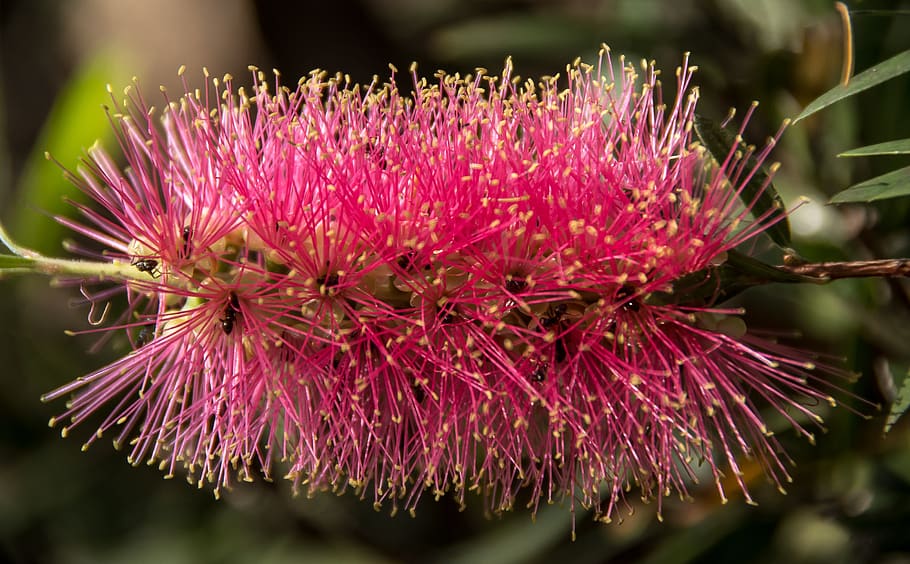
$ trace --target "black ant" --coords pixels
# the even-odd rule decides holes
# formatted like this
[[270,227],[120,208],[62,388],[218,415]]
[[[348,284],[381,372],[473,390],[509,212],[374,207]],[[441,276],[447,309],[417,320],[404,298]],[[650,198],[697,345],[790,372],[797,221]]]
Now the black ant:
[[336,273],[327,274],[320,276],[316,278],[316,283],[322,288],[330,289],[338,285],[340,281],[339,275]]
[[[640,304],[637,298],[633,298],[622,304],[621,308],[628,311],[636,312],[640,310]],[[636,290],[631,286],[623,285],[617,293],[617,298],[623,299],[630,297],[635,294]]]
[[423,403],[427,395],[424,387],[420,385],[414,384],[411,388],[414,398],[417,403]]
[[404,271],[419,270],[429,270],[433,266],[428,262],[423,262],[418,255],[416,250],[409,248],[405,252],[398,256],[396,261],[399,267]]
[[[561,332],[563,329],[563,321],[568,309],[566,304],[557,304],[548,308],[544,317],[540,318],[538,324],[542,329],[549,331]],[[553,359],[558,363],[564,362],[567,356],[567,351],[566,346],[562,338],[556,337],[553,342]]]
[[154,331],[151,327],[147,326],[143,326],[138,332],[135,341],[135,348],[138,349],[144,346],[150,342],[154,337]]
[[183,244],[182,247],[182,258],[186,259],[190,256],[193,250],[192,239],[191,241],[192,234],[192,230],[189,226],[185,226],[182,231]]
[[383,170],[387,169],[389,165],[388,161],[385,157],[385,149],[379,145],[378,138],[373,138],[363,145],[363,150],[366,155],[372,158],[373,162],[379,166]]
[[233,330],[236,320],[236,316],[240,311],[239,301],[236,293],[231,292],[229,302],[224,311],[224,318],[220,319],[221,327],[225,334],[230,334]]
[[160,272],[158,268],[158,260],[148,258],[138,259],[134,258],[131,262],[131,265],[141,272],[147,273],[156,278],[160,276]]
[[403,254],[398,257],[396,261],[399,267],[403,270],[409,270],[413,265],[415,258],[416,254],[414,250],[409,250]]
[[564,341],[561,339],[556,339],[554,343],[554,359],[557,363],[561,363],[565,361],[567,354],[567,350]]
[[567,306],[564,304],[559,304],[554,306],[550,306],[547,310],[546,315],[540,319],[539,324],[541,328],[548,329],[555,326],[561,322],[567,310]]
[[509,293],[513,294],[517,294],[523,292],[527,287],[527,282],[522,279],[509,276],[506,281],[505,288]]
[[532,382],[539,383],[543,382],[545,380],[547,373],[549,369],[549,362],[541,362],[536,365],[529,378]]
[[320,294],[324,296],[328,295],[333,296],[336,294],[335,289],[341,281],[340,277],[338,272],[329,272],[330,265],[326,261],[326,272],[316,278],[316,282]]
[[[636,294],[636,289],[634,287],[627,285],[623,285],[616,293],[616,299],[623,300],[618,309],[624,312],[636,312],[640,311],[642,302],[636,297],[631,297]],[[609,323],[606,330],[610,333],[615,333],[617,328],[617,319],[614,317]]]

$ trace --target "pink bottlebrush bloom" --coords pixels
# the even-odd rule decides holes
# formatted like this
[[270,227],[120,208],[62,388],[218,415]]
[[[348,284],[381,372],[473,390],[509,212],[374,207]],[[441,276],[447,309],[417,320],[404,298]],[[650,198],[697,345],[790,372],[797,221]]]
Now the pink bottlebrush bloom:
[[[232,90],[230,79],[152,111],[137,93],[111,117],[130,167],[122,173],[101,148],[92,149],[76,181],[101,207],[80,207],[86,221],[67,225],[106,246],[109,260],[133,263],[137,276],[125,282],[131,306],[116,327],[126,327],[136,348],[127,356],[48,395],[48,400],[74,394],[63,416],[66,431],[97,412],[108,413],[89,442],[112,432],[134,462],[158,463],[170,476],[186,467],[192,480],[221,487],[280,465],[295,484],[310,489],[352,487],[375,500],[414,510],[422,494],[450,494],[463,503],[468,491],[481,492],[494,512],[510,509],[521,487],[531,490],[531,504],[567,498],[611,519],[631,484],[658,499],[674,490],[684,495],[699,473],[711,473],[720,490],[724,474],[741,475],[740,460],[753,457],[778,485],[788,479],[784,456],[760,412],[774,410],[811,438],[801,421],[819,419],[807,406],[825,398],[807,356],[749,333],[735,311],[669,294],[675,281],[723,262],[726,252],[764,232],[779,216],[752,216],[740,193],[754,172],[740,152],[715,165],[691,137],[698,90],[690,89],[691,68],[678,70],[675,98],[664,102],[655,69],[614,71],[608,52],[597,66],[571,65],[564,80],[519,83],[508,63],[501,77],[438,75],[434,82],[414,76],[414,93],[406,96],[394,84],[359,86],[314,72],[294,89],[270,88],[259,73],[252,94]],[[765,160],[771,144],[755,156]]]

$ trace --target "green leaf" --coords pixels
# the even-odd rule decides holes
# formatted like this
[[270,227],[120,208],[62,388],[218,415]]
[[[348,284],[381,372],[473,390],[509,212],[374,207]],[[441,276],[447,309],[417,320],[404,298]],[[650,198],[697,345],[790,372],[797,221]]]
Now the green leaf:
[[74,170],[85,150],[97,140],[113,139],[110,123],[101,105],[111,102],[105,84],[123,84],[128,77],[122,70],[124,64],[114,55],[98,55],[83,64],[60,92],[46,119],[38,139],[25,163],[18,187],[18,200],[14,202],[10,218],[13,230],[22,243],[45,254],[53,254],[59,251],[61,239],[68,230],[47,217],[72,213],[73,208],[64,202],[64,196],[80,202],[84,200],[84,195],[65,178],[59,166],[45,158],[46,151],[70,170]]
[[878,155],[887,155],[910,154],[910,138],[905,139],[896,140],[863,147],[854,149],[838,154],[838,157],[856,157]]
[[715,269],[712,275],[716,278],[718,286],[717,300],[725,301],[752,287],[772,283],[809,283],[818,284],[820,280],[813,278],[788,272],[749,256],[731,249],[727,254],[727,261]]
[[881,63],[870,68],[855,76],[845,85],[841,84],[833,88],[812,102],[794,119],[793,124],[840,100],[858,93],[904,73],[910,71],[910,50],[901,53]]
[[699,561],[705,556],[708,551],[730,535],[739,527],[741,527],[747,515],[742,505],[727,508],[723,511],[716,511],[695,522],[674,531],[669,530],[655,539],[644,556],[636,559],[637,562],[647,564],[681,563]]
[[651,293],[646,302],[657,305],[678,304],[701,305],[726,301],[751,287],[772,283],[822,283],[819,279],[789,272],[734,250],[729,250],[725,262],[718,266],[712,266],[679,278],[673,284],[673,291],[666,293]]
[[743,278],[762,283],[820,283],[816,278],[785,271],[750,256],[731,249],[727,254],[727,261],[723,264],[729,267]]
[[910,409],[910,369],[906,373],[899,377],[894,377],[894,384],[898,391],[897,396],[891,406],[884,428],[884,432],[888,433],[896,422]]
[[886,174],[870,179],[850,187],[832,197],[829,202],[834,204],[856,202],[868,202],[910,195],[910,167],[905,167]]
[[593,20],[588,21],[556,16],[552,14],[530,14],[484,17],[455,23],[434,32],[430,39],[430,49],[436,55],[445,59],[468,60],[474,61],[495,55],[501,62],[501,53],[506,52],[514,56],[533,55],[540,57],[552,56],[553,52],[561,52],[573,46],[582,49],[596,43],[593,39],[603,34]]
[[[789,247],[791,238],[789,223],[785,213],[785,206],[763,167],[759,166],[758,160],[754,156],[750,156],[746,164],[746,170],[756,170],[741,192],[741,198],[747,205],[751,205],[754,215],[762,215],[773,209],[781,219],[767,228],[766,232],[775,244],[781,247]],[[745,150],[745,145],[727,130],[712,120],[696,114],[694,122],[695,131],[702,143],[716,161],[722,163],[733,150]]]
[[501,526],[491,528],[486,533],[475,535],[467,540],[446,550],[433,560],[441,564],[472,564],[478,562],[495,562],[499,564],[516,564],[533,561],[559,543],[560,539],[567,538],[572,521],[566,518],[565,507],[555,504],[542,507],[533,521],[528,519],[515,519],[501,523]]
[[889,449],[891,450],[883,460],[883,465],[897,477],[903,480],[906,484],[910,484],[910,448],[905,447],[903,448]]

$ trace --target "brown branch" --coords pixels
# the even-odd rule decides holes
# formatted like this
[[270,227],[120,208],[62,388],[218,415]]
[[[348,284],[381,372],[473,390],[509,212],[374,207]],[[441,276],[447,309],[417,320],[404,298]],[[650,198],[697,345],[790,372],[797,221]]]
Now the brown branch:
[[910,276],[910,259],[884,259],[878,260],[835,262],[805,263],[801,264],[779,265],[777,269],[786,272],[818,279],[820,282],[848,278],[872,277],[893,278]]

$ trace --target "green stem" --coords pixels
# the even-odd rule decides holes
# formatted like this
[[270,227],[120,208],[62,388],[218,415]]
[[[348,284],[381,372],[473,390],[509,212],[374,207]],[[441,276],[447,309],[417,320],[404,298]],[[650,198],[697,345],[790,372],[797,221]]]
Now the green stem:
[[0,241],[17,256],[34,261],[34,268],[23,268],[9,269],[5,273],[37,272],[50,275],[73,275],[101,279],[107,279],[127,281],[154,282],[155,278],[149,273],[140,271],[132,264],[121,261],[103,262],[63,259],[46,257],[35,251],[19,245],[13,241],[0,223]]
[[32,257],[36,262],[38,272],[51,275],[67,274],[101,279],[128,280],[147,282],[153,282],[154,278],[149,273],[141,272],[129,263],[120,261],[104,262],[73,260],[51,258],[43,257]]

